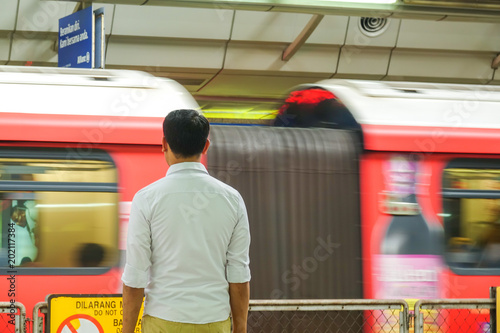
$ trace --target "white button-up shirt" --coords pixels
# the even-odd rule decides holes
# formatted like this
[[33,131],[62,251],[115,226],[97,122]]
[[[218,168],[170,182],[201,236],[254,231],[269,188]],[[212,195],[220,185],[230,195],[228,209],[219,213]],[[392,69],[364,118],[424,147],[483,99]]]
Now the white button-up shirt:
[[242,197],[236,190],[212,177],[201,163],[187,162],[171,165],[165,177],[140,190],[133,199],[128,229],[126,261],[122,280],[125,285],[135,288],[145,288],[146,296],[144,314],[175,322],[192,323],[200,324],[225,320],[229,317],[230,309],[228,283],[242,283],[250,280],[249,259],[250,234],[247,213]]

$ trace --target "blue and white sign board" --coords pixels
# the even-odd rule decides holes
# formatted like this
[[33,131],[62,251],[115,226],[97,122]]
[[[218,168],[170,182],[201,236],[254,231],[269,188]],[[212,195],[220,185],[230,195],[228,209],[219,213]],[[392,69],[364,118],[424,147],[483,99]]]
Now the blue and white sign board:
[[[91,6],[60,19],[59,24],[58,67],[86,68],[94,68],[96,51],[95,37],[96,33],[100,36],[103,35],[104,27],[100,24],[100,32],[95,31],[95,14]],[[98,10],[101,19],[103,15],[103,8]],[[103,61],[99,60],[99,67],[103,67]],[[98,51],[100,56],[101,50]]]

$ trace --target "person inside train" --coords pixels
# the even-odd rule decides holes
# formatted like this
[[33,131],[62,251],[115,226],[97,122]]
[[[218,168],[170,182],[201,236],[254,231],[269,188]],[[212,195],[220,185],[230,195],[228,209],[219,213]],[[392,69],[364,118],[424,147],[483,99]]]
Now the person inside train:
[[27,220],[27,208],[22,201],[18,201],[16,205],[11,208],[11,223],[14,229],[15,253],[15,266],[21,265],[21,263],[34,262],[38,254],[38,250],[35,244],[35,235]]

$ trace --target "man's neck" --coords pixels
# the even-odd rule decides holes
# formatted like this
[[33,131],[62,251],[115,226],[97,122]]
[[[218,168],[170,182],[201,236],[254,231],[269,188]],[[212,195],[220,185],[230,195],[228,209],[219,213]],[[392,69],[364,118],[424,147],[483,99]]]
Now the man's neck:
[[178,158],[174,156],[171,156],[169,162],[169,166],[176,164],[188,162],[194,162],[201,163],[201,155],[197,155],[199,156],[188,157],[184,158],[185,157]]

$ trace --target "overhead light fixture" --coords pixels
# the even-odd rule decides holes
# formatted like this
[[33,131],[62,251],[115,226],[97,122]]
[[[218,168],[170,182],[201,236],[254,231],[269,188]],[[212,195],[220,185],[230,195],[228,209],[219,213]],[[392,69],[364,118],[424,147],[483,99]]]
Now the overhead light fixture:
[[394,4],[400,0],[324,0],[327,1],[332,2],[347,3],[351,3],[370,4]]
[[437,6],[456,7],[460,8],[471,7],[471,8],[492,9],[498,10],[500,7],[500,0],[473,0],[475,1],[469,0],[404,0],[404,3],[408,4]]

